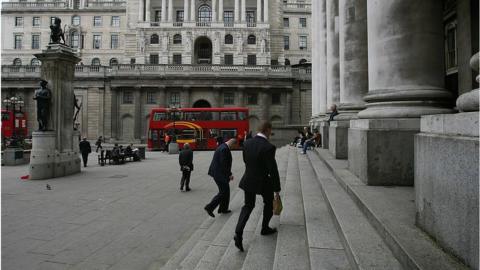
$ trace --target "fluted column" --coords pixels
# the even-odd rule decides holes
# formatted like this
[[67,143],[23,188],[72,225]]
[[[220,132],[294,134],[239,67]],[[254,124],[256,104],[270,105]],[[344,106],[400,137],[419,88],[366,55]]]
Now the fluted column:
[[427,114],[437,114],[451,112],[448,108],[451,95],[444,87],[444,49],[443,9],[441,1],[433,0],[416,1],[412,0],[369,0],[367,4],[368,26],[368,53],[369,87],[368,93],[364,98],[367,108],[358,114],[359,118],[415,118]]
[[216,0],[212,0],[212,22],[216,22],[217,20],[216,2]]
[[338,27],[335,27],[336,22],[338,19],[338,0],[326,0],[326,50],[327,60],[326,62],[327,68],[326,72],[327,76],[327,108],[334,104],[338,104],[339,102],[340,89],[339,70],[339,38]]
[[184,21],[186,22],[190,21],[189,12],[189,0],[184,0]]
[[292,95],[291,91],[287,92],[286,93],[286,103],[285,120],[285,124],[288,125],[293,123],[291,121],[292,117]]
[[239,1],[241,0],[234,0],[234,22],[238,22],[240,21],[239,18],[240,15],[239,10],[240,12]]
[[138,20],[140,21],[144,21],[144,1],[146,0],[139,0],[139,5]]
[[313,112],[313,116],[320,114],[325,114],[327,110],[327,88],[326,65],[326,0],[312,1],[312,6],[313,10],[312,17],[314,21],[312,29],[312,36],[313,40],[312,45],[312,71],[315,76],[312,76],[312,92],[316,92],[312,97],[312,105],[315,109]]
[[257,14],[256,19],[257,23],[260,23],[262,18],[262,0],[257,0],[257,5],[256,16]]
[[243,22],[246,22],[246,0],[241,0],[241,20],[239,21]]
[[169,22],[173,22],[174,21],[173,14],[173,0],[169,0],[168,9],[168,20]]
[[264,15],[264,22],[268,23],[269,19],[269,2],[268,0],[264,0],[264,7],[263,11]]
[[167,20],[167,13],[166,0],[162,0],[161,5],[161,20],[162,22],[166,22]]
[[355,118],[357,113],[364,108],[363,96],[368,92],[368,54],[367,31],[367,0],[339,0],[339,47],[340,69],[340,105],[337,107],[340,112],[339,118],[347,119],[352,117]]
[[150,22],[151,20],[151,2],[150,0],[146,0],[145,15],[145,21]]
[[224,20],[224,0],[219,0],[219,5],[218,20],[219,22],[223,22]]
[[134,105],[135,109],[134,124],[134,137],[135,139],[139,139],[141,138],[142,130],[142,124],[143,120],[142,113],[142,106],[141,91],[141,87],[135,87],[134,92]]
[[194,22],[196,21],[196,9],[195,0],[191,0],[190,11],[191,11],[190,16],[190,20]]

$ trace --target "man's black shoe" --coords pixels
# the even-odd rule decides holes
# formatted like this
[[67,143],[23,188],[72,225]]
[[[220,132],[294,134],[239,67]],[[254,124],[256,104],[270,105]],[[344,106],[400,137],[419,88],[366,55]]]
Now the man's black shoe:
[[265,227],[267,228],[262,228],[261,233],[261,235],[269,235],[273,234],[277,232],[277,229],[275,228]]
[[187,192],[192,190],[188,187],[186,189]]
[[231,210],[228,210],[224,211],[218,211],[219,214],[227,214],[233,212]]
[[204,209],[206,211],[208,215],[214,218],[215,216],[212,211],[213,210],[208,209],[208,208],[206,205]]
[[244,250],[242,242],[242,237],[240,237],[236,235],[234,236],[235,246],[242,252],[244,252]]

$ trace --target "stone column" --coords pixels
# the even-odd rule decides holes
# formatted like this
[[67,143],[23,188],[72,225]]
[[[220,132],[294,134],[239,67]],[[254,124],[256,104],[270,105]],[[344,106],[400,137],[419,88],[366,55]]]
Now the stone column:
[[150,22],[151,20],[151,2],[150,0],[146,0],[145,11],[145,21]]
[[144,16],[144,9],[145,11],[144,2],[146,0],[139,0],[139,11],[138,16],[139,16],[138,20],[142,22],[143,22],[145,17]]
[[194,22],[196,21],[196,7],[195,0],[191,0],[190,11],[191,12],[190,15],[190,20]]
[[256,22],[259,23],[262,21],[262,0],[257,0],[257,5],[256,16],[257,14],[256,18]]
[[217,20],[216,2],[216,0],[212,0],[212,21],[214,24]]
[[118,139],[118,135],[119,111],[119,109],[118,90],[112,87],[111,90],[111,138],[112,142],[113,142]]
[[241,20],[239,21],[243,22],[246,22],[246,0],[241,0]]
[[348,155],[348,136],[349,120],[356,118],[356,114],[364,108],[363,96],[368,92],[368,57],[367,34],[367,7],[366,0],[339,0],[339,42],[340,46],[339,50],[340,66],[340,104],[338,105],[339,115],[335,117],[335,121],[330,122],[329,133],[329,150],[337,159],[345,159]]
[[237,94],[238,92],[238,103],[240,107],[244,107],[245,105],[245,97],[244,93],[245,91],[245,87],[238,87]]
[[170,22],[174,22],[173,13],[173,0],[169,0],[168,9],[168,21]]
[[142,132],[142,124],[141,124],[143,119],[142,114],[142,106],[141,91],[142,91],[141,87],[135,87],[134,92],[134,106],[135,110],[134,119],[134,139],[140,140]]
[[339,103],[340,82],[339,79],[339,43],[338,20],[338,0],[326,0],[326,42],[327,68],[326,72],[327,76],[327,110],[331,105]]
[[157,103],[158,107],[162,107],[163,108],[168,107],[167,103],[167,99],[166,90],[164,86],[160,86],[158,90],[158,96]]
[[186,22],[190,21],[189,12],[189,0],[184,0],[184,22]]
[[312,73],[316,75],[312,77],[312,91],[316,92],[315,98],[312,98],[312,107],[317,109],[314,110],[314,118],[315,126],[319,126],[319,121],[323,120],[327,109],[326,98],[327,100],[327,88],[326,65],[326,0],[312,1],[313,10],[313,14],[312,16],[315,21],[312,31],[313,44],[312,55],[313,59],[312,64]]
[[269,2],[268,0],[264,0],[264,7],[263,11],[264,15],[264,22],[267,23],[269,22]]
[[261,121],[268,121],[270,120],[269,116],[270,100],[270,89],[268,88],[264,88],[260,93],[262,112],[261,118],[262,117]]
[[348,138],[348,157],[350,170],[368,185],[413,185],[414,135],[420,131],[420,115],[447,113],[453,111],[448,108],[451,95],[444,87],[443,14],[442,2],[434,0],[417,1],[413,0],[369,0],[367,4],[369,90],[364,99],[367,103],[366,109],[358,113],[359,120],[351,120]]
[[292,95],[291,90],[288,90],[288,92],[286,92],[286,103],[285,120],[285,124],[288,125],[293,124],[291,123],[292,115]]
[[223,22],[224,20],[224,0],[219,0],[219,5],[218,20],[219,22]]
[[161,5],[161,20],[162,22],[166,22],[167,20],[167,11],[166,0],[162,0]]
[[183,87],[183,91],[181,93],[181,101],[180,101],[182,109],[183,108],[187,108],[191,107],[190,102],[190,91],[191,91],[190,87]]
[[234,0],[234,22],[237,23],[240,21],[239,18],[240,14],[239,16],[239,9],[240,11],[239,5],[239,1],[241,0]]

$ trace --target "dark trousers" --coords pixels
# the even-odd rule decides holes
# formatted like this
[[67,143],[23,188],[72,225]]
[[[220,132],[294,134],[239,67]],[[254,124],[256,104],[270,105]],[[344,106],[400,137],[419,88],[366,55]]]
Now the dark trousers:
[[[251,213],[255,207],[256,195],[255,193],[245,191],[245,203],[241,210],[239,218],[235,231],[236,235],[242,237],[244,229]],[[270,221],[273,215],[273,192],[266,191],[260,194],[263,198],[264,204],[263,213],[262,228],[268,227]]]
[[87,165],[88,157],[89,153],[82,153],[82,156],[84,167],[88,166]]
[[189,188],[189,187],[191,171],[183,170],[182,171],[182,176],[180,184],[181,184],[181,188],[182,190],[184,186],[184,184],[187,189]]
[[219,192],[218,194],[214,196],[212,200],[206,207],[212,211],[218,206],[219,206],[219,212],[223,212],[228,210],[230,197],[230,190],[228,180],[219,181],[215,180],[215,182],[218,186]]
[[104,148],[100,145],[97,145],[96,151],[97,153],[99,148],[101,150]]

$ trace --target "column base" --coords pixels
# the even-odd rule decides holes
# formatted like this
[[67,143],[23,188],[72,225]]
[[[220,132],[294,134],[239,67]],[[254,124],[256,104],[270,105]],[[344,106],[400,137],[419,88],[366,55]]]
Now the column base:
[[320,124],[319,130],[321,135],[322,148],[324,149],[328,149],[329,147],[329,128],[330,126],[328,122],[324,120],[325,121],[321,121]]
[[336,159],[346,159],[348,156],[348,129],[350,125],[350,120],[345,120],[343,121],[334,121],[330,122],[329,133],[329,150]]
[[367,119],[351,120],[348,132],[348,157],[349,169],[353,173],[368,185],[386,185],[413,186],[413,181],[414,135],[420,131],[420,119],[416,118],[412,119],[401,119]]
[[29,169],[30,179],[33,180],[37,180],[61,177],[81,172],[80,171],[80,159],[78,152],[70,150],[63,152],[56,151],[56,135],[55,131],[47,131],[43,132],[32,132],[32,146]]
[[478,240],[479,230],[479,207],[478,203],[479,173],[478,169],[479,159],[479,119],[478,112],[444,115],[432,115],[421,117],[421,133],[415,135],[415,164],[416,224],[436,240],[444,249],[449,251],[473,269],[478,266],[479,244]]

